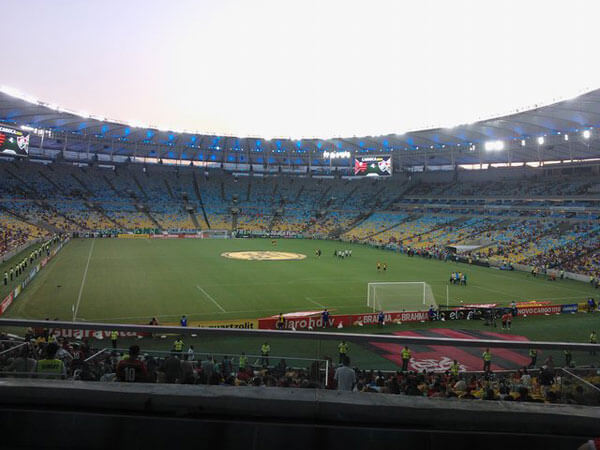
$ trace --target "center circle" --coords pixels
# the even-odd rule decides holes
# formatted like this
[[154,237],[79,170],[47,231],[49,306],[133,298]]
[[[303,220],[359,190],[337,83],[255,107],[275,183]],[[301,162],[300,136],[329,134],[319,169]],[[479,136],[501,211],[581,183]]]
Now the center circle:
[[261,261],[273,261],[296,260],[301,260],[306,258],[306,255],[297,253],[274,251],[238,251],[234,252],[227,252],[221,253],[221,256],[226,258],[242,260]]

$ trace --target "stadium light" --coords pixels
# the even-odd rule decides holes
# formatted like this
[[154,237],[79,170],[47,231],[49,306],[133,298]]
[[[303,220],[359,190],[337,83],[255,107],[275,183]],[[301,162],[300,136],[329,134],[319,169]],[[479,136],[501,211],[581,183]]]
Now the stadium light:
[[545,140],[543,136],[541,136],[537,138],[537,141],[538,145],[543,145]]
[[591,133],[590,130],[585,130],[584,129],[583,134],[584,139],[589,139],[591,137]]
[[567,141],[569,140],[569,135],[567,134],[564,135],[564,140]]
[[486,151],[500,151],[504,149],[504,142],[500,140],[495,140],[497,141],[489,141],[485,142],[484,147]]
[[527,140],[523,139],[521,141],[521,146],[524,146],[522,147],[526,146],[526,141]]

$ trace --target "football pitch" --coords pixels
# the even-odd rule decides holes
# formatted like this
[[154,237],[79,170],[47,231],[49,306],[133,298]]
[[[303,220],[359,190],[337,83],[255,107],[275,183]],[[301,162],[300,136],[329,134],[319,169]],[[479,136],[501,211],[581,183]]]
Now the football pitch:
[[[7,317],[72,319],[74,314],[78,320],[132,323],[147,323],[151,317],[157,317],[161,323],[176,323],[181,315],[186,314],[191,321],[255,318],[290,312],[329,309],[334,313],[354,313],[367,312],[367,286],[368,282],[401,281],[424,281],[430,284],[438,305],[445,304],[448,290],[450,304],[469,303],[492,303],[507,304],[511,301],[548,300],[554,303],[578,303],[598,293],[587,284],[568,280],[551,282],[544,279],[534,279],[528,274],[407,256],[366,246],[327,241],[280,239],[275,245],[268,239],[199,240],[193,239],[167,240],[151,239],[74,239],[45,267],[5,313]],[[243,251],[286,252],[306,256],[302,259],[281,260],[231,259],[222,254]],[[468,286],[447,286],[449,276],[452,271],[462,271],[468,275]],[[352,249],[352,256],[342,260],[333,256],[335,249]],[[388,269],[385,273],[376,271],[377,261],[387,263]],[[322,250],[321,258],[314,255],[317,248]]]

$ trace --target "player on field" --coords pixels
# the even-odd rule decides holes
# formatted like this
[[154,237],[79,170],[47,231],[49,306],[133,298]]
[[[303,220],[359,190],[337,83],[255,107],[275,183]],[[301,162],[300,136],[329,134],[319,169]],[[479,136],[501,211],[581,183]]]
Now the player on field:
[[381,268],[381,264],[378,260],[376,267],[377,267],[377,271],[380,272]]
[[382,268],[383,272],[385,273],[387,270],[387,264],[388,263],[384,262]]

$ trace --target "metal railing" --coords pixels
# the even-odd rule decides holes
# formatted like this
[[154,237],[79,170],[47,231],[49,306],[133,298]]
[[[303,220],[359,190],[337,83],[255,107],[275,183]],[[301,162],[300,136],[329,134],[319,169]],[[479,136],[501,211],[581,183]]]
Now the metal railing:
[[342,339],[349,342],[362,343],[377,342],[395,344],[407,344],[431,346],[482,347],[512,349],[565,350],[591,352],[600,352],[600,344],[561,342],[514,340],[445,338],[414,336],[403,336],[384,334],[371,334],[345,333],[322,331],[301,331],[228,328],[212,328],[169,326],[160,326],[90,322],[74,322],[1,318],[0,327],[47,328],[57,329],[130,332],[142,333],[149,336],[158,334],[173,335],[191,335],[211,337],[239,337],[299,339],[304,340],[338,341]]

